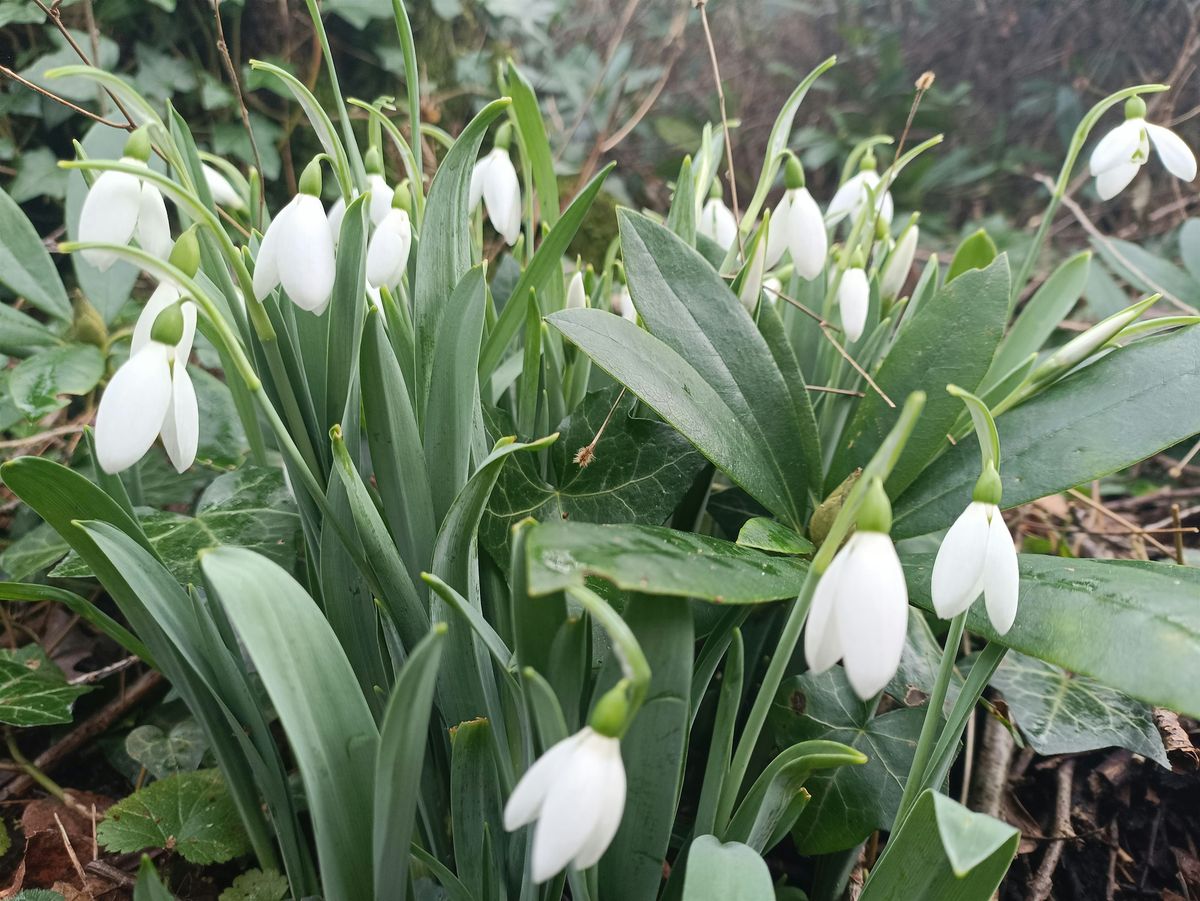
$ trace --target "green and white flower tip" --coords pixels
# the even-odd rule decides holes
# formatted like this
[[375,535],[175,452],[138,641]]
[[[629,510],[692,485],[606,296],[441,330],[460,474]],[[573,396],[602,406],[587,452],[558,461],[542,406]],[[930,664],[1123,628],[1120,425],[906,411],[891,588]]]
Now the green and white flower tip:
[[1130,183],[1149,158],[1150,147],[1153,146],[1167,171],[1186,182],[1191,182],[1197,175],[1197,161],[1192,151],[1181,138],[1165,127],[1145,121],[1146,105],[1142,98],[1134,96],[1125,103],[1125,121],[1108,132],[1098,143],[1091,156],[1089,166],[1091,174],[1095,176],[1097,193],[1103,201],[1113,198]]
[[894,203],[890,190],[884,193],[882,200],[874,196],[880,185],[880,177],[877,171],[877,164],[873,153],[869,152],[863,158],[860,171],[843,183],[835,193],[825,213],[825,220],[831,226],[836,224],[846,217],[856,218],[867,203],[874,203],[882,220],[890,225],[894,212]]
[[328,304],[334,283],[335,267],[334,242],[320,198],[321,180],[319,159],[315,159],[305,168],[300,181],[300,192],[277,214],[268,227],[260,245],[253,272],[253,286],[256,298],[261,301],[280,284],[294,304],[302,309],[320,315]]
[[785,192],[772,216],[766,256],[767,269],[774,268],[785,253],[790,253],[795,271],[802,279],[811,280],[817,277],[824,269],[828,252],[828,240],[824,219],[818,205],[806,188],[803,169],[798,159],[789,153],[785,169]]
[[899,297],[906,283],[914,261],[919,235],[919,228],[917,224],[917,214],[913,214],[909,222],[897,240],[895,246],[889,254],[880,275],[880,294],[882,299],[891,300]]
[[522,207],[520,183],[508,149],[511,138],[511,125],[505,122],[497,131],[496,140],[492,151],[476,163],[472,173],[469,194],[469,207],[473,210],[482,200],[489,219],[497,233],[501,235],[509,246],[514,245],[521,233]]
[[628,708],[621,683],[599,699],[589,725],[548,749],[524,774],[504,807],[504,826],[509,832],[536,821],[532,838],[531,871],[535,883],[544,883],[570,864],[581,871],[596,864],[612,842],[624,813],[627,783],[620,747],[620,734],[628,723]]
[[932,575],[932,602],[939,617],[949,619],[962,613],[983,593],[989,620],[1000,635],[1008,632],[1016,618],[1019,589],[1019,571],[1015,545],[1000,512],[1001,484],[998,472],[989,462],[975,488],[972,501],[947,532],[936,557]]
[[245,210],[245,202],[226,177],[215,168],[206,163],[202,163],[202,170],[204,178],[214,203],[219,206],[235,210]]
[[406,190],[401,185],[394,193],[391,209],[377,226],[369,241],[366,263],[366,281],[371,288],[387,287],[392,288],[399,284],[406,272],[412,241],[412,230],[409,215],[405,207]]
[[769,214],[765,214],[759,232],[755,237],[748,251],[749,260],[741,276],[738,295],[743,305],[752,316],[755,312],[762,294],[768,251],[769,237],[773,224]]
[[[194,303],[181,297],[178,287],[164,281],[151,295],[134,326],[129,359],[117,370],[101,398],[95,424],[96,454],[102,470],[115,475],[140,461],[159,436],[174,468],[181,474],[193,464],[198,450],[199,416],[195,390],[186,369],[196,331],[197,309]],[[190,276],[198,270],[199,249],[192,229],[182,235],[171,254],[171,262]]]
[[709,196],[702,209],[696,225],[697,233],[710,239],[723,249],[731,247],[737,241],[738,227],[737,220],[733,213],[723,201],[720,180],[714,178]]
[[566,298],[566,309],[582,309],[588,306],[588,299],[582,270],[577,270],[572,276],[567,287]]
[[860,251],[856,251],[838,286],[837,300],[844,332],[850,342],[856,341],[863,335],[870,302],[870,284],[864,268],[865,262]]
[[873,698],[888,684],[898,669],[905,642],[908,619],[908,596],[904,573],[890,535],[891,506],[879,478],[872,480],[858,515],[856,531],[840,549],[816,586],[805,634],[805,656],[811,671],[819,675],[841,659],[853,691],[864,700]]
[[612,312],[633,323],[637,324],[638,314],[627,285],[622,284],[614,293],[611,300],[611,306]]
[[[85,243],[94,242],[127,245],[134,237],[142,249],[161,259],[167,259],[172,249],[170,224],[164,199],[157,186],[124,172],[102,171],[89,189],[80,213],[78,240]],[[121,163],[146,169],[151,151],[149,136],[143,127],[130,134]],[[108,269],[119,259],[115,253],[100,249],[89,249],[82,252],[84,259],[102,272]]]

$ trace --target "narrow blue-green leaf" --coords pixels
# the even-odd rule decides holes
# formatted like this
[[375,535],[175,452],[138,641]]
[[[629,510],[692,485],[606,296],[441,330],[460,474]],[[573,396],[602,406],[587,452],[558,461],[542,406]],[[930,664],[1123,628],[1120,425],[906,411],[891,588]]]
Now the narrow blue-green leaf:
[[995,244],[985,230],[979,229],[962,241],[956,250],[946,277],[948,283],[968,271],[975,269],[984,269],[991,265],[998,252]]
[[559,194],[552,153],[546,132],[545,123],[534,89],[525,75],[510,58],[508,62],[506,85],[508,93],[512,100],[511,112],[515,119],[523,153],[529,161],[538,198],[541,220],[546,226],[553,227],[559,217]]
[[[365,194],[348,204],[342,221],[337,253],[335,278],[330,303],[323,317],[328,331],[324,364],[325,376],[324,421],[319,424],[325,430],[340,418],[349,398],[350,388],[358,369],[358,356],[366,309],[365,292],[365,264],[368,229],[367,207]],[[319,366],[319,361],[306,361]]]
[[21,209],[6,192],[0,189],[0,282],[19,297],[23,297],[40,310],[65,321],[71,320],[71,306],[61,280],[41,238]]
[[481,718],[459,724],[452,732],[451,791],[451,819],[455,845],[454,852],[457,874],[476,899],[489,898],[483,889],[486,883],[494,884],[504,872],[505,856],[502,852],[506,833],[503,827],[501,814],[503,801],[494,759],[490,721]]

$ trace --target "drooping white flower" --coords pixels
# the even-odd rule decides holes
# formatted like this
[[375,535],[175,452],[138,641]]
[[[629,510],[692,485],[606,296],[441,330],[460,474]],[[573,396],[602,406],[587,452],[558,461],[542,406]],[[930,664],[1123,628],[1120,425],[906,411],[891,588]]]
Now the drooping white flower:
[[611,298],[611,311],[625,319],[636,324],[639,317],[627,285],[621,285]]
[[810,670],[816,673],[824,672],[841,659],[852,688],[863,699],[872,698],[884,688],[897,671],[905,643],[908,618],[908,596],[904,573],[890,536],[884,532],[865,530],[860,522],[859,528],[839,551],[820,580],[815,591],[805,633],[805,654]]
[[[372,224],[379,226],[392,208],[393,189],[388,186],[383,174],[371,173],[366,176],[370,198],[368,202],[368,213]],[[340,230],[346,210],[345,198],[338,197],[329,209],[327,217],[329,228],[336,246],[340,236]]]
[[[165,282],[156,289],[140,315],[133,334],[129,359],[116,372],[102,396],[96,418],[96,453],[102,469],[112,475],[139,462],[159,436],[175,469],[182,474],[194,462],[198,447],[199,418],[196,394],[186,367],[195,333],[197,312],[194,302],[180,300],[179,290]],[[178,330],[168,340],[178,339],[169,344],[155,336],[155,324],[161,314],[177,304],[179,313]]]
[[366,279],[369,286],[374,287],[386,286],[391,287],[399,284],[406,271],[412,240],[411,224],[406,210],[393,207],[376,228],[369,242],[366,263]]
[[535,883],[544,883],[569,864],[581,870],[595,865],[607,849],[621,824],[626,794],[626,775],[621,755],[619,739],[603,735],[588,726],[551,747],[528,769],[515,788],[504,809],[504,829],[511,831],[535,821],[532,844],[532,875]]
[[888,257],[880,275],[880,294],[882,298],[891,299],[898,297],[906,282],[914,260],[919,234],[919,227],[913,222],[902,233]]
[[733,212],[724,203],[720,197],[710,197],[703,206],[700,217],[696,225],[697,233],[707,237],[723,248],[728,248],[737,240],[738,224]]
[[856,341],[863,335],[870,302],[870,286],[865,272],[861,265],[853,265],[845,271],[838,288],[837,297],[843,329],[849,341]]
[[469,204],[471,209],[475,208],[482,198],[487,214],[494,228],[510,246],[516,243],[521,231],[522,215],[521,191],[517,174],[506,147],[497,146],[475,165],[470,183]]
[[805,187],[786,190],[771,218],[771,226],[767,248],[766,264],[768,268],[774,267],[786,252],[790,252],[795,271],[803,279],[812,280],[824,270],[828,249],[828,241],[824,219],[818,205]]
[[[78,237],[81,242],[97,242],[126,245],[135,237],[140,247],[155,256],[166,260],[173,246],[168,215],[163,197],[157,186],[125,172],[103,171],[89,189],[80,213]],[[122,163],[148,170],[149,142],[136,131],[127,144]],[[110,251],[92,249],[83,251],[84,259],[102,271],[109,269],[119,258]]]
[[244,209],[246,203],[223,174],[207,163],[202,163],[202,171],[209,191],[215,204],[232,209]]
[[301,190],[272,220],[263,237],[255,263],[253,285],[256,297],[261,300],[280,284],[294,303],[302,309],[321,314],[330,300],[335,274],[334,244],[323,207],[319,198],[320,186],[319,162],[315,161],[306,168],[301,180]]
[[567,288],[566,297],[566,309],[582,309],[587,306],[588,300],[582,271],[576,271],[571,278]]
[[1191,182],[1197,175],[1197,162],[1194,154],[1184,141],[1167,128],[1145,121],[1146,105],[1139,97],[1128,100],[1125,109],[1126,118],[1124,122],[1107,133],[1096,146],[1091,156],[1089,166],[1091,174],[1096,177],[1096,189],[1102,200],[1109,200],[1126,187],[1149,158],[1150,147],[1153,146],[1167,171],[1186,182]]
[[894,205],[890,190],[884,193],[882,200],[875,195],[880,185],[880,177],[874,168],[866,168],[849,178],[835,193],[825,213],[825,219],[832,226],[847,216],[857,217],[865,204],[873,203],[880,217],[885,223],[890,224],[894,211]]
[[1017,612],[1019,585],[1018,561],[1014,543],[996,504],[973,500],[945,535],[936,557],[932,574],[932,600],[937,614],[946,620],[966,611],[982,592],[991,624],[1000,635],[1011,629]]

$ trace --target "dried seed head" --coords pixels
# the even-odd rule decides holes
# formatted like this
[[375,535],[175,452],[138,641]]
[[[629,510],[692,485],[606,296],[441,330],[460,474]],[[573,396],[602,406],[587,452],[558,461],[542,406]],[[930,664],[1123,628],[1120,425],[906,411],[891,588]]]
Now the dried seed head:
[[935,73],[928,69],[919,76],[915,83],[916,89],[920,91],[927,91],[933,86],[935,79]]
[[573,462],[583,468],[588,466],[595,460],[595,444],[589,444],[579,449],[573,457]]

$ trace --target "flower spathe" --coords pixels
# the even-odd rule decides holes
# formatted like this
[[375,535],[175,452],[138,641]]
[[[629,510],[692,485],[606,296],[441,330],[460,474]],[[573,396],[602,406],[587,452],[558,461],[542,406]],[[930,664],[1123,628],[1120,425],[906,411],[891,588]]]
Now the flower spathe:
[[378,225],[369,242],[366,263],[366,277],[368,285],[373,288],[384,286],[392,287],[399,284],[406,270],[412,242],[412,231],[408,212],[394,207]]
[[847,216],[857,217],[867,203],[873,199],[880,217],[886,223],[890,224],[894,210],[894,204],[890,191],[886,191],[881,201],[875,194],[880,187],[880,177],[874,169],[864,169],[847,180],[835,193],[825,213],[825,219],[832,226]]
[[293,302],[302,309],[319,314],[323,312],[329,301],[334,281],[335,269],[334,243],[320,198],[300,192],[274,217],[263,237],[255,263],[253,285],[256,298],[261,300],[280,284]]
[[863,333],[869,308],[870,296],[870,287],[868,278],[863,268],[859,266],[852,266],[843,273],[843,277],[838,287],[837,298],[843,329],[848,340],[857,341]]
[[698,233],[707,237],[723,248],[728,248],[736,241],[738,229],[737,221],[733,213],[719,197],[710,197],[703,206],[696,228]]
[[[109,170],[102,172],[89,189],[80,213],[78,237],[81,242],[96,242],[127,245],[135,236],[140,248],[164,260],[169,256],[173,243],[168,215],[162,194],[156,186],[129,173]],[[103,272],[108,269],[119,259],[114,252],[98,249],[89,249],[82,252],[88,262]],[[145,162],[126,155],[120,162],[146,169]]]
[[767,246],[766,261],[767,268],[773,268],[787,251],[791,254],[794,269],[802,279],[811,280],[817,277],[825,267],[828,245],[825,222],[819,207],[805,187],[787,190],[772,214]]
[[510,246],[516,243],[521,231],[522,215],[521,191],[519,181],[508,151],[501,147],[497,147],[475,164],[470,185],[469,207],[474,210],[482,198],[488,217],[494,228]]
[[891,299],[898,297],[903,289],[914,261],[919,235],[919,227],[913,224],[904,231],[888,256],[880,275],[880,296]]
[[864,530],[860,528],[837,553],[816,587],[805,633],[805,654],[810,670],[819,675],[842,659],[849,683],[860,698],[869,699],[879,693],[893,677],[898,669],[906,638],[908,618],[908,594],[903,570],[890,536],[882,532]]
[[151,335],[154,323],[160,313],[179,301],[180,293],[173,285],[161,284],[152,295],[139,317],[133,333],[129,359],[117,370],[101,398],[95,424],[96,453],[101,469],[110,474],[121,472],[139,461],[159,436],[175,469],[182,474],[194,463],[198,447],[199,418],[196,394],[186,367],[195,333],[197,312],[194,302],[184,301],[179,305],[183,321],[182,337],[174,346],[155,340]]
[[1089,166],[1091,174],[1096,177],[1096,189],[1101,199],[1108,200],[1115,196],[1131,182],[1139,170],[1148,161],[1151,145],[1156,150],[1165,168],[1172,174],[1186,182],[1192,181],[1197,175],[1197,163],[1194,154],[1184,141],[1167,128],[1147,122],[1143,116],[1135,115],[1109,131],[1096,146],[1091,156]]
[[982,592],[990,621],[1000,635],[1011,629],[1017,612],[1019,588],[1019,569],[1014,543],[997,505],[974,499],[947,532],[937,553],[932,574],[932,601],[939,618],[950,619],[967,610]]
[[623,318],[635,324],[637,324],[638,314],[627,286],[621,285],[619,289],[613,295],[611,301],[612,311]]
[[595,865],[608,848],[620,825],[626,797],[626,776],[618,738],[606,736],[589,726],[550,747],[526,772],[513,791],[504,809],[504,826],[509,832],[536,821],[532,841],[531,867],[534,882],[544,883],[569,864],[581,870]]
[[571,278],[567,288],[565,305],[567,309],[582,309],[588,306],[588,300],[582,271],[576,271]]

